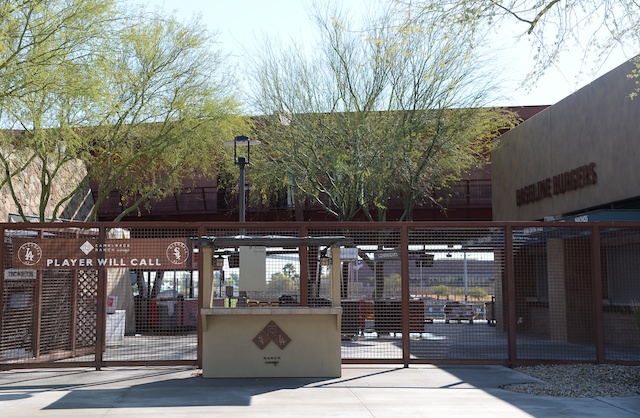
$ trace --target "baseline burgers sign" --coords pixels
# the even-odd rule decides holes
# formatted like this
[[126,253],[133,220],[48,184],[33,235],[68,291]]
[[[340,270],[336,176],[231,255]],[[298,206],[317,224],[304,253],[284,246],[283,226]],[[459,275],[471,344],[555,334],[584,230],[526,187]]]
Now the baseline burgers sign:
[[14,269],[25,266],[38,269],[73,269],[78,268],[82,269],[103,267],[108,268],[130,268],[141,269],[181,270],[189,268],[190,249],[186,239],[107,239],[99,243],[96,237],[89,239],[16,239],[14,243],[13,262]]
[[595,170],[596,164],[592,162],[588,164],[537,182],[516,190],[516,204],[518,207],[523,205],[533,203],[548,198],[583,188],[591,185],[595,185],[597,181],[597,175]]

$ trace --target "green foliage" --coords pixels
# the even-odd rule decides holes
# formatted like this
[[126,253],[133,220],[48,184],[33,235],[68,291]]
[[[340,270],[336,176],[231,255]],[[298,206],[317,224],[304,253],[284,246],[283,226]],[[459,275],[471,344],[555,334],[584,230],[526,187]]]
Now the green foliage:
[[469,296],[478,300],[487,298],[487,293],[483,288],[479,287],[471,287],[468,292]]
[[269,282],[267,287],[267,291],[272,294],[278,294],[297,293],[299,289],[299,280],[294,279],[294,278],[283,273],[275,273],[271,278]]
[[453,295],[456,296],[464,296],[465,294],[464,288],[463,288],[458,287],[453,289]]
[[[47,217],[56,217],[60,206],[70,199],[75,192],[77,183],[71,186],[59,180],[54,191],[53,184],[59,174],[72,173],[78,169],[75,157],[86,152],[86,140],[74,132],[74,128],[87,122],[86,113],[78,108],[96,93],[94,82],[96,78],[91,69],[96,57],[91,51],[101,35],[100,28],[113,17],[109,12],[114,2],[95,0],[44,1],[3,1],[0,6],[0,109],[0,127],[18,129],[23,132],[2,131],[3,147],[0,151],[0,163],[3,167],[0,185],[8,187],[18,212],[25,220],[27,215],[37,215],[42,222]],[[25,184],[39,181],[39,196],[26,195]],[[23,208],[34,196],[38,203],[35,207]],[[52,199],[57,201],[50,205]]]
[[[115,189],[123,192],[122,215],[140,208],[151,199],[160,199],[181,189],[195,176],[212,171],[214,161],[226,159],[221,142],[248,127],[237,115],[236,104],[227,86],[231,85],[222,71],[222,57],[210,49],[212,38],[197,20],[186,23],[125,7],[125,3],[106,0],[53,0],[49,1],[6,1],[1,4],[0,23],[0,127],[24,130],[18,141],[12,132],[3,132],[11,147],[0,149],[0,163],[4,166],[2,182],[13,192],[27,171],[32,178],[40,179],[39,218],[57,218],[67,202],[87,187],[89,178],[94,180],[94,206],[89,216],[90,220],[95,218],[97,209]],[[84,162],[87,171],[76,170],[76,187],[59,189],[63,172],[71,172],[78,160]],[[13,193],[13,201],[24,218],[27,214],[18,193]]]
[[439,300],[440,296],[448,297],[450,295],[450,291],[447,285],[437,285],[432,287],[431,292],[436,295]]
[[282,273],[286,276],[290,277],[294,279],[299,279],[299,274],[297,274],[295,265],[292,263],[289,263],[285,264],[282,270]]
[[237,286],[239,282],[239,277],[238,273],[230,273],[232,274],[226,276],[225,279],[225,283],[226,285],[230,285]]
[[267,290],[270,294],[277,295],[296,293],[295,294],[299,293],[300,283],[300,276],[296,273],[296,269],[293,263],[288,263],[283,266],[282,272],[274,273],[268,283]]
[[321,42],[312,56],[299,49],[283,50],[268,43],[261,48],[261,56],[251,68],[256,92],[255,104],[268,118],[258,131],[263,145],[260,154],[264,159],[256,169],[254,179],[262,197],[267,198],[282,190],[293,189],[299,201],[310,200],[340,220],[350,220],[360,214],[370,220],[385,220],[390,199],[400,200],[405,208],[401,220],[412,220],[415,203],[429,200],[434,188],[442,187],[474,168],[485,164],[500,130],[512,127],[518,121],[514,114],[505,110],[485,107],[488,99],[497,89],[473,43],[457,34],[414,27],[402,15],[381,15],[361,28],[350,27],[336,11],[316,11],[315,20],[321,32]]
[[226,97],[219,71],[220,57],[208,49],[211,40],[204,28],[195,22],[188,26],[171,19],[152,16],[144,20],[136,19],[135,25],[126,25],[117,32],[119,44],[112,61],[105,62],[105,85],[112,94],[106,98],[109,107],[102,110],[104,129],[99,132],[97,141],[102,148],[101,152],[92,154],[90,178],[99,179],[96,208],[116,187],[125,194],[123,215],[151,199],[159,199],[174,193],[188,183],[187,179],[212,171],[215,161],[223,160],[224,153],[222,142],[232,136],[232,130],[242,125],[242,121],[233,118],[235,104]]
[[395,273],[390,275],[390,276],[385,278],[385,289],[386,289],[393,292],[397,292],[401,290],[402,279],[400,275]]
[[597,0],[552,0],[548,1],[528,0],[508,0],[499,2],[482,0],[459,0],[435,2],[428,0],[394,0],[396,7],[412,17],[414,26],[433,28],[433,22],[441,22],[460,32],[481,35],[504,24],[510,30],[511,26],[531,43],[534,66],[526,81],[535,82],[550,68],[557,64],[565,53],[583,53],[582,62],[591,64],[594,73],[598,71],[615,50],[623,50],[626,56],[634,56],[638,54],[638,46],[640,39],[640,6],[637,1]]
[[635,81],[636,89],[632,92],[629,95],[631,99],[635,99],[638,95],[640,92],[640,80],[637,79],[640,78],[640,55],[634,58],[633,61],[635,65],[635,67],[629,75],[628,73],[628,78],[636,80]]

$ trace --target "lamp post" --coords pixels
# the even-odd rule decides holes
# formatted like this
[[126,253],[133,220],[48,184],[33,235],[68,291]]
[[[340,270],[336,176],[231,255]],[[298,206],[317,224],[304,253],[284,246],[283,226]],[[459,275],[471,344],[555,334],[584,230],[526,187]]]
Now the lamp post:
[[222,291],[225,279],[224,274],[224,260],[223,256],[219,255],[214,258],[216,268],[219,272],[219,297],[223,299]]
[[[234,163],[239,166],[240,177],[239,180],[239,222],[245,222],[246,212],[246,193],[245,170],[245,166],[250,164],[250,148],[252,144],[258,145],[260,142],[256,140],[252,140],[246,136],[236,136],[233,141],[228,141],[223,144],[234,147]],[[238,147],[246,147],[246,155],[238,155]]]

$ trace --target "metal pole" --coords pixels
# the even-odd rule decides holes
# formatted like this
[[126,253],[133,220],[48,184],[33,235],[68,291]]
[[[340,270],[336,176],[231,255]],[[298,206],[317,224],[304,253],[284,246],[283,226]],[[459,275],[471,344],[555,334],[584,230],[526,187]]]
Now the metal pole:
[[245,222],[245,217],[246,205],[245,198],[246,200],[245,191],[246,193],[245,186],[245,169],[246,161],[245,157],[238,157],[238,164],[240,169],[239,188],[239,202],[240,208],[239,206],[240,215],[239,222]]
[[219,297],[224,301],[223,293],[222,293],[225,280],[225,276],[223,268],[221,268],[221,269],[219,272]]
[[467,258],[467,254],[466,249],[463,253],[464,259],[464,298],[466,302],[468,299],[468,277]]
[[599,226],[593,225],[591,231],[591,264],[592,286],[592,293],[594,308],[594,328],[596,355],[596,362],[600,364],[604,363],[606,359],[605,355],[604,336],[603,303],[602,305],[602,272],[600,234]]
[[410,323],[411,319],[410,310],[410,285],[409,262],[409,226],[403,225],[400,231],[400,243],[401,251],[400,255],[401,265],[401,312],[402,352],[404,368],[408,368],[410,359]]
[[504,290],[504,294],[501,309],[505,309],[505,322],[507,334],[508,352],[508,362],[509,366],[515,365],[517,361],[517,354],[516,323],[515,312],[516,308],[514,276],[513,255],[513,228],[511,224],[507,224],[504,229],[504,251],[505,255],[504,266],[504,278],[503,282]]

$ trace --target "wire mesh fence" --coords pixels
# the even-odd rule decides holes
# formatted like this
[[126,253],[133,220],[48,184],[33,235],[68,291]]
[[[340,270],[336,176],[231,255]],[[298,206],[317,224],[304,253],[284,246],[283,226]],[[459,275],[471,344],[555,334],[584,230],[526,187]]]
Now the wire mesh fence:
[[514,273],[515,311],[518,358],[552,361],[596,361],[594,291],[593,287],[594,277],[591,273],[592,267],[592,244],[591,229],[587,227],[544,228],[514,229],[514,235],[517,239],[513,253]]
[[603,338],[605,360],[615,362],[632,361],[637,362],[640,345],[640,282],[639,278],[640,266],[640,253],[639,228],[609,227],[599,229],[602,293],[602,307],[603,315],[602,322]]
[[412,228],[409,235],[409,280],[410,296],[424,302],[426,323],[423,335],[411,339],[411,355],[417,359],[428,361],[447,359],[468,360],[507,360],[506,335],[495,327],[495,308],[496,298],[501,303],[503,299],[501,293],[501,281],[504,268],[504,231],[499,228],[447,228]]
[[[70,364],[94,365],[147,364],[200,364],[201,308],[274,307],[329,307],[340,294],[342,362],[478,362],[504,364],[535,362],[640,362],[640,264],[640,226],[632,223],[601,224],[523,223],[417,223],[403,223],[135,224],[3,224],[4,235],[1,309],[0,368]],[[260,259],[261,268],[251,273],[259,284],[247,287],[247,274],[241,274],[240,259]],[[211,260],[204,260],[199,244],[203,238],[216,239]],[[339,290],[331,289],[332,258],[339,255]],[[269,237],[279,244],[248,245],[251,237]],[[341,237],[339,253],[333,252],[326,237]],[[203,264],[211,263],[211,277],[203,277]],[[300,237],[325,237],[314,241],[299,241]]]

